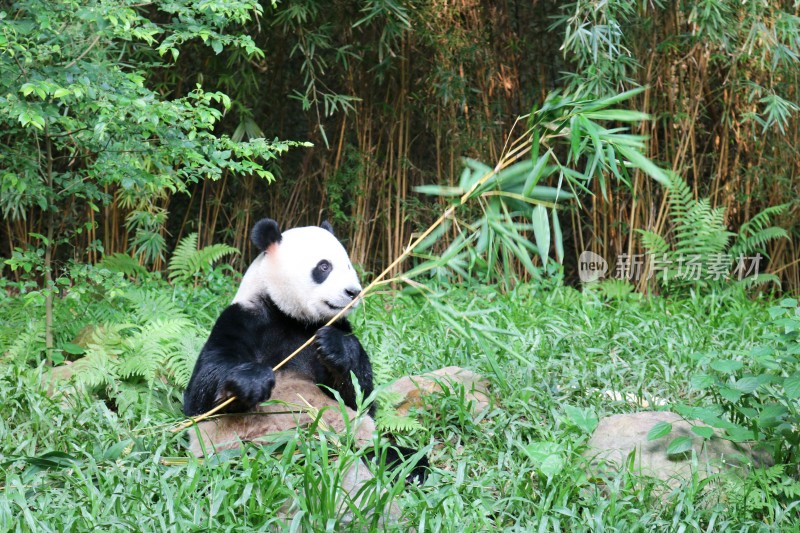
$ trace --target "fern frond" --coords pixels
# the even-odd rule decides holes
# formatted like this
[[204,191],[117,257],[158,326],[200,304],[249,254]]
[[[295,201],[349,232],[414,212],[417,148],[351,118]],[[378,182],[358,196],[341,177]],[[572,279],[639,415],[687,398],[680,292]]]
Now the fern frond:
[[196,253],[193,259],[193,265],[194,271],[192,275],[202,272],[206,269],[210,269],[218,260],[228,255],[232,255],[240,253],[237,248],[224,244],[213,244],[203,248]]
[[134,314],[141,324],[145,324],[151,320],[153,316],[169,316],[173,317],[180,316],[185,316],[182,308],[177,302],[173,301],[171,294],[166,292],[157,292],[136,287],[132,287],[121,295],[121,296],[134,305]]
[[769,224],[772,217],[777,216],[784,213],[789,206],[789,204],[780,204],[782,205],[770,206],[764,209],[747,221],[741,225],[739,233],[740,238],[745,238],[753,235],[768,227]]
[[609,299],[624,299],[633,293],[635,288],[628,280],[613,278],[600,282],[602,283],[597,284],[599,292]]
[[147,269],[139,264],[138,260],[131,256],[123,253],[115,253],[111,255],[104,256],[102,260],[98,263],[98,267],[105,268],[114,272],[120,272],[129,277],[141,277],[147,275]]
[[43,321],[34,320],[29,322],[28,327],[18,333],[16,337],[9,347],[5,354],[11,361],[19,362],[31,360],[42,360],[41,354],[45,352],[45,329]]
[[408,415],[401,415],[393,410],[380,410],[376,415],[375,423],[380,432],[397,433],[404,433],[423,429],[421,425],[417,419]]
[[766,227],[745,237],[740,231],[739,237],[731,248],[731,255],[735,257],[744,256],[749,256],[759,252],[765,256],[764,247],[768,241],[783,238],[789,239],[788,234],[785,229],[778,227]]
[[636,230],[640,233],[642,244],[649,253],[660,257],[668,253],[669,249],[669,245],[663,237],[654,232],[646,230]]
[[131,336],[128,341],[130,349],[119,366],[119,376],[125,380],[138,375],[147,381],[151,385],[161,373],[167,360],[174,356],[175,352],[180,350],[179,340],[184,332],[192,326],[189,320],[180,316],[175,318],[165,319],[158,318],[147,323],[135,334]]
[[171,282],[186,281],[206,270],[211,268],[215,262],[227,255],[240,253],[236,248],[223,244],[215,244],[207,246],[200,250],[197,249],[198,237],[196,232],[188,235],[176,246],[168,266],[169,278]]
[[169,262],[167,269],[169,273],[169,279],[172,280],[179,278],[183,279],[184,276],[191,275],[191,258],[197,251],[198,235],[196,232],[188,235],[180,241],[174,250]]
[[74,363],[73,368],[73,374],[76,384],[89,388],[96,388],[104,385],[109,386],[113,384],[114,378],[117,374],[118,363],[117,359],[122,350],[116,349],[110,349],[105,345],[91,344],[88,349],[85,356]]
[[678,225],[686,225],[685,216],[694,203],[694,195],[691,189],[681,176],[676,174],[672,174],[669,179],[668,192],[668,201],[671,216]]
[[208,336],[208,332],[198,331],[194,329],[190,329],[183,332],[181,337],[176,344],[176,349],[171,352],[164,361],[164,369],[163,374],[175,384],[184,389],[188,384],[198,356],[206,339]]
[[763,273],[757,275],[749,276],[737,281],[733,286],[747,288],[766,283],[772,283],[780,287],[780,279],[774,274]]
[[372,366],[374,383],[378,385],[389,383],[396,378],[389,353],[398,353],[392,350],[392,342],[388,335],[382,338],[378,347],[372,351],[370,358]]
[[689,255],[708,255],[725,252],[731,233],[726,231],[724,220],[724,209],[712,209],[707,199],[696,200],[691,200],[681,218],[675,217],[676,225],[673,235],[675,243],[675,253]]

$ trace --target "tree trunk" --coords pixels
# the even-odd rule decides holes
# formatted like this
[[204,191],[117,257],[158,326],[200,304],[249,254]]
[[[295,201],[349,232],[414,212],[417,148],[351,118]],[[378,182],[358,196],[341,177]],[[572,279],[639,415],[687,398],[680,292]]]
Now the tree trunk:
[[45,294],[45,337],[47,365],[52,367],[54,346],[53,333],[53,310],[54,286],[52,278],[52,267],[54,228],[54,220],[51,202],[54,196],[52,143],[46,129],[45,131],[46,154],[47,158],[46,175],[47,189],[50,195],[45,216],[46,222],[46,233],[44,264]]

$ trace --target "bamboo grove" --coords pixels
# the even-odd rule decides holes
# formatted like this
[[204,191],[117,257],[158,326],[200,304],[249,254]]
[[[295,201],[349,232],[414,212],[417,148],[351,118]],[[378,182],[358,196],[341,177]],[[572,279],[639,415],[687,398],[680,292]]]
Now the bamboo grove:
[[[493,2],[473,0],[352,1],[209,2],[204,13],[193,12],[189,2],[58,1],[10,3],[0,13],[0,96],[8,109],[41,90],[45,102],[73,98],[75,89],[35,84],[25,77],[39,63],[67,70],[90,60],[119,69],[120,81],[96,80],[90,88],[116,83],[114,95],[134,84],[141,95],[126,101],[109,97],[109,106],[150,106],[155,101],[184,106],[141,115],[133,122],[153,125],[131,135],[172,153],[133,162],[140,148],[128,146],[113,151],[81,144],[80,131],[99,125],[77,125],[50,136],[25,109],[5,118],[0,137],[0,173],[2,180],[0,254],[11,259],[44,243],[58,269],[70,259],[93,262],[113,253],[131,254],[147,269],[164,270],[167,255],[184,236],[197,232],[199,247],[222,242],[240,249],[240,268],[249,256],[247,230],[260,215],[275,217],[288,227],[329,219],[345,237],[354,262],[378,272],[442,211],[445,199],[421,195],[414,189],[425,184],[454,185],[463,167],[462,157],[491,162],[499,160],[517,118],[538,108],[554,92],[587,98],[612,96],[639,87],[644,89],[624,105],[651,116],[634,126],[634,133],[646,136],[646,156],[683,179],[695,196],[724,211],[724,224],[733,232],[769,205],[789,204],[772,222],[786,229],[789,237],[768,242],[769,270],[780,278],[785,290],[800,289],[799,132],[800,20],[797,3],[724,0],[689,2],[616,0],[564,2],[550,0]],[[639,230],[666,234],[670,228],[667,194],[660,185],[637,170],[629,180],[593,180],[563,218],[566,278],[574,277],[578,253],[588,249],[608,258],[643,251]],[[191,140],[196,130],[225,139],[219,147],[207,139],[189,153],[185,141],[173,145],[172,131],[199,110],[206,114],[184,133]],[[25,34],[25,20],[44,25],[42,10],[51,12],[46,24],[60,30],[58,44]],[[188,158],[201,170],[195,175],[179,175]],[[82,186],[89,176],[100,175],[91,191]],[[81,228],[52,247],[54,237]],[[123,177],[104,181],[101,177],[113,171]],[[142,171],[149,178],[124,177]]]

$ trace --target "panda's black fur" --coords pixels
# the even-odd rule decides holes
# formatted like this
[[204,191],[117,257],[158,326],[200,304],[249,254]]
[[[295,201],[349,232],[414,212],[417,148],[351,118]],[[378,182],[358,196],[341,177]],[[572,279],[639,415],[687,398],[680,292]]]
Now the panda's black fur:
[[[225,408],[226,413],[240,413],[266,409],[256,406],[272,397],[274,391],[279,391],[281,401],[294,392],[298,385],[305,387],[305,396],[317,395],[319,402],[335,406],[331,390],[335,390],[349,409],[356,410],[356,393],[350,374],[354,375],[365,398],[373,392],[372,368],[368,357],[346,318],[342,317],[330,326],[323,326],[337,311],[358,295],[361,289],[354,272],[344,279],[349,282],[324,302],[330,309],[323,313],[295,311],[290,302],[283,310],[260,284],[254,289],[246,284],[256,284],[248,271],[233,303],[222,312],[199,356],[184,396],[184,414],[194,416],[208,411],[233,395],[237,400]],[[223,438],[249,440],[248,436],[284,427],[267,425],[253,429],[253,424],[263,424],[268,417],[251,417],[241,416],[230,422],[218,422],[206,443],[216,447]],[[262,219],[255,225],[251,234],[252,243],[262,252],[250,269],[265,268],[256,261],[267,261],[270,254],[279,254],[283,235],[277,223],[270,219]],[[352,268],[343,249],[344,259],[339,258],[338,265],[322,258],[310,272],[289,272],[289,276],[303,276],[302,282],[312,288],[325,283],[334,268]],[[271,369],[315,334],[315,341],[295,356],[276,373]],[[395,462],[414,450],[399,449],[399,456],[392,452],[389,460]],[[371,435],[374,425],[371,420],[364,430]],[[320,227],[333,234],[330,224],[325,223]],[[413,475],[422,477],[421,463]],[[343,272],[337,271],[337,282],[341,283]],[[374,416],[374,405],[369,408],[369,416]],[[315,384],[312,391],[307,384]]]

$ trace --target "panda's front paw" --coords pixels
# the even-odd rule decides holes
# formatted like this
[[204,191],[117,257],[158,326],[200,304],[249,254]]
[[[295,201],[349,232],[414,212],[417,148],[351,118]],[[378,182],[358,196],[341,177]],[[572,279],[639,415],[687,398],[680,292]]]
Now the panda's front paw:
[[344,334],[340,329],[330,326],[326,326],[318,330],[316,334],[315,344],[320,361],[330,368],[338,372],[344,373],[348,373],[354,368],[354,359],[345,347]]
[[255,363],[247,363],[235,367],[224,382],[217,400],[223,401],[232,396],[236,396],[236,401],[228,410],[234,412],[240,412],[247,411],[269,398],[275,383],[275,375],[272,368]]

